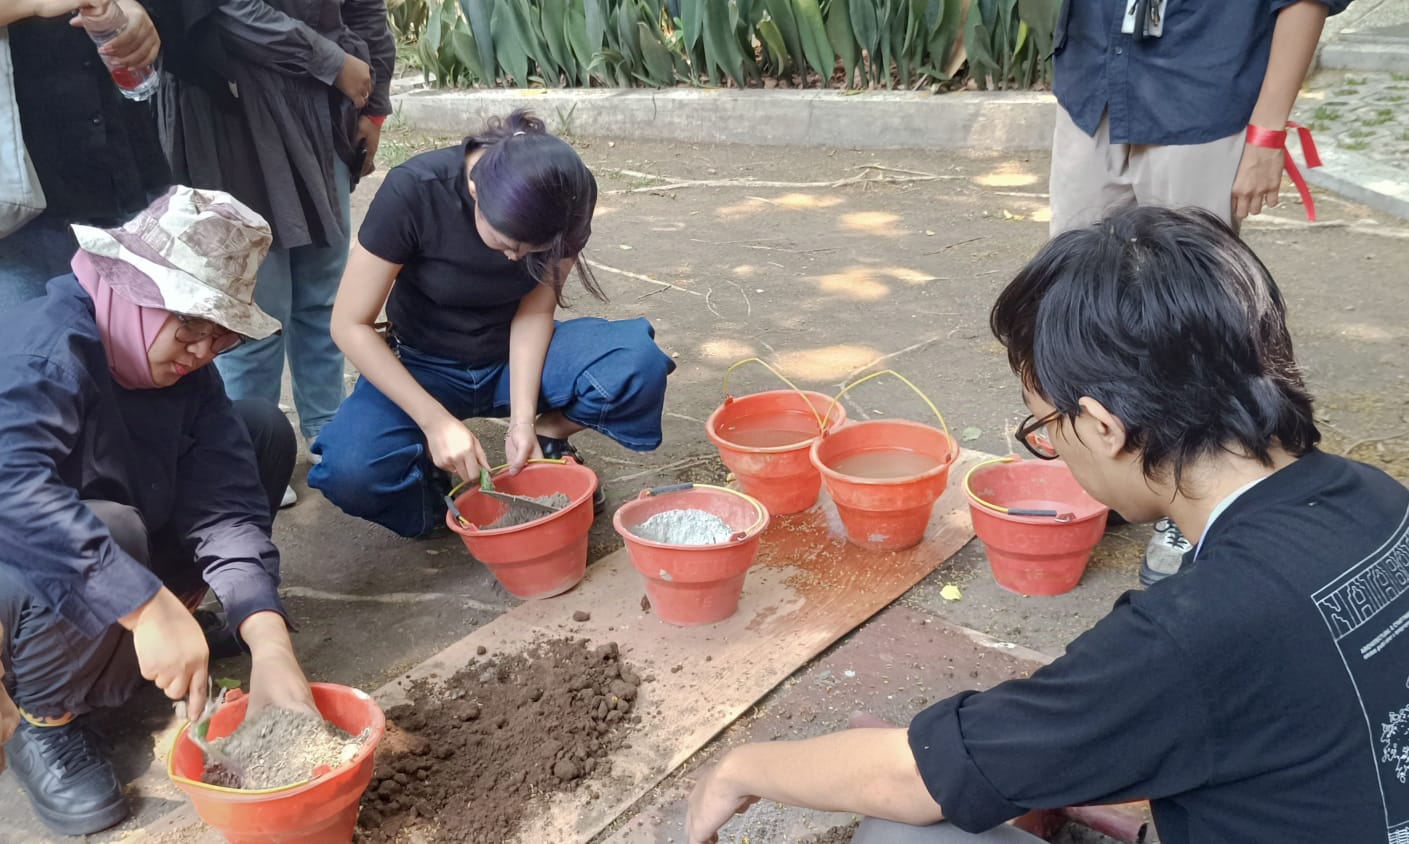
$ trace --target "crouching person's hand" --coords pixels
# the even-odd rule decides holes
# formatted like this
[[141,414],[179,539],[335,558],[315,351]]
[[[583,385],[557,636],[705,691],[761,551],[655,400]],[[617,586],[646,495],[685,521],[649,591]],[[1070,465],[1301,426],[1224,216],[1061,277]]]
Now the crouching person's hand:
[[162,587],[156,595],[131,614],[120,619],[119,623],[133,633],[134,644],[142,676],[151,681],[172,700],[188,699],[188,711],[194,718],[203,711],[208,691],[208,673],[209,650],[203,632],[191,613],[169,589]]
[[240,626],[240,636],[249,647],[252,657],[249,710],[250,714],[267,707],[317,712],[308,682],[295,656],[284,617],[276,612],[266,611],[252,614]]

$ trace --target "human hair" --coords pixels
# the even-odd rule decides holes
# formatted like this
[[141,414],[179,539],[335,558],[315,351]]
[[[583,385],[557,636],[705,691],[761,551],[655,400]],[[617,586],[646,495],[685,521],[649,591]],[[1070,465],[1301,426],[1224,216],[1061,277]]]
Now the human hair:
[[1264,264],[1221,220],[1204,210],[1125,207],[1115,211],[1094,227],[1063,233],[1048,243],[1001,293],[990,314],[990,329],[1006,348],[1010,366],[1027,387],[1073,421],[1081,412],[1079,401],[1084,395],[1097,400],[1126,426],[1126,450],[1141,452],[1143,474],[1152,480],[1170,477],[1180,489],[1185,468],[1220,451],[1252,457],[1271,466],[1270,448],[1278,446],[1300,457],[1321,439],[1313,418],[1312,400],[1294,359],[1282,295]]
[[[552,286],[561,306],[565,280],[558,271],[559,261],[579,255],[589,239],[597,195],[596,180],[575,150],[563,140],[547,132],[544,122],[525,109],[517,109],[506,118],[492,118],[482,132],[465,139],[470,146],[485,150],[469,173],[477,188],[477,203],[488,224],[519,243],[548,246],[547,250],[528,254],[524,260],[535,280]],[[589,293],[603,301],[607,299],[584,260],[576,261],[577,276]]]

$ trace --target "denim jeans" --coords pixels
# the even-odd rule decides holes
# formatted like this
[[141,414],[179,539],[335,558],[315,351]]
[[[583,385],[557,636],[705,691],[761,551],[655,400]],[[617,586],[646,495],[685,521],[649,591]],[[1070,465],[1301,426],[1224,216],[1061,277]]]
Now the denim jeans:
[[[444,475],[432,464],[423,432],[405,412],[364,378],[359,381],[332,421],[326,425],[311,449],[323,462],[311,468],[307,482],[345,512],[380,524],[405,537],[417,537],[444,523]],[[599,432],[634,451],[649,451],[659,446],[667,376],[676,364],[655,345],[653,328],[644,318],[622,321],[582,318],[558,323],[546,357],[540,390],[538,411],[559,410],[569,420]],[[507,362],[477,369],[399,345],[396,353],[413,378],[456,418],[507,417],[510,410],[510,381]]]
[[249,342],[216,359],[230,398],[258,398],[277,403],[281,394],[284,360],[287,355],[301,432],[310,443],[336,412],[344,395],[344,357],[330,336],[331,312],[348,255],[350,239],[350,200],[348,170],[340,161],[335,167],[342,213],[349,234],[325,247],[309,246],[271,250],[258,272],[255,299],[258,306],[281,322],[283,333],[262,340]]
[[982,833],[968,833],[946,822],[921,827],[867,817],[858,827],[851,840],[853,844],[1039,844],[1043,840],[1006,823]]
[[67,223],[60,219],[46,214],[38,217],[7,237],[0,239],[0,313],[18,304],[44,295],[48,279],[71,272],[70,262],[79,247]]

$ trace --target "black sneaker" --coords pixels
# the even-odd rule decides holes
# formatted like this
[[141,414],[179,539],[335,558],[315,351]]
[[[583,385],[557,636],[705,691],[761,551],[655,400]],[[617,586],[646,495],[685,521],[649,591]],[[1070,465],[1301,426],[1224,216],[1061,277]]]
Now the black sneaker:
[[200,626],[207,643],[211,660],[219,660],[243,654],[244,650],[237,637],[229,628],[223,612],[197,608],[192,614]]
[[116,825],[128,817],[129,809],[116,774],[99,749],[95,737],[76,720],[62,726],[36,727],[23,719],[5,748],[8,762],[27,794],[35,811],[49,827],[60,834],[72,836],[92,834]]
[[[561,439],[538,435],[538,440],[545,459],[562,459],[569,456],[581,463],[586,464],[576,449],[567,439]],[[594,492],[592,501],[594,515],[598,515],[605,509],[606,503],[605,494],[599,482]]]

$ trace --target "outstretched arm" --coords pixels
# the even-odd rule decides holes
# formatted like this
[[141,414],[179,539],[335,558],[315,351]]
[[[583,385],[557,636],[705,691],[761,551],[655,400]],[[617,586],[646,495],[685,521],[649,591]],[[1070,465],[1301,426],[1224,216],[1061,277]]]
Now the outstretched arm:
[[824,811],[844,811],[916,825],[933,824],[943,819],[943,813],[929,793],[917,769],[905,728],[848,730],[802,741],[749,744],[728,752],[720,764],[703,775],[690,796],[687,821],[688,844],[710,844],[717,840],[716,833],[728,820],[760,798]]

